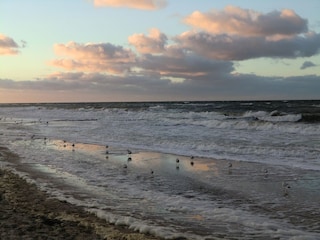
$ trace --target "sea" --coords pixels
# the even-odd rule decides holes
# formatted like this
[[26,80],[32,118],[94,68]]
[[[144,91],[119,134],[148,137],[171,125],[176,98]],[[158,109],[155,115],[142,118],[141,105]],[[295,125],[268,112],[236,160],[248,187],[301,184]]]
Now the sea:
[[222,239],[320,239],[320,100],[296,101],[233,101],[167,102],[47,103],[27,104],[0,104],[0,146],[4,146],[20,156],[19,162],[0,160],[0,167],[10,168],[51,195],[80,206],[113,224],[124,225],[133,230],[168,239],[193,239],[197,240]]

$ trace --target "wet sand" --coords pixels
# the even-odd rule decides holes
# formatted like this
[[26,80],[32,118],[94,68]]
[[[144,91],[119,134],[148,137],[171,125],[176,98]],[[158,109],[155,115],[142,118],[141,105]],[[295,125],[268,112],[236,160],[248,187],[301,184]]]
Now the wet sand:
[[[0,165],[0,239],[10,240],[14,239],[98,239],[119,240],[123,239],[138,240],[148,240],[159,239],[154,237],[134,232],[124,227],[112,225],[79,207],[51,197],[47,194],[39,190],[35,185],[31,184],[11,171]],[[13,162],[19,157],[5,149],[7,148],[0,147],[0,164],[2,159],[8,159]]]
[[[253,213],[285,221],[299,229],[305,229],[318,237],[320,232],[320,218],[319,205],[320,197],[318,189],[320,178],[318,171],[305,170],[282,166],[275,166],[249,162],[233,161],[231,168],[227,165],[231,162],[211,159],[199,158],[193,159],[194,164],[190,165],[191,157],[140,151],[130,154],[133,160],[129,164],[126,150],[111,149],[107,161],[115,161],[121,166],[126,163],[130,167],[143,167],[152,165],[154,172],[155,178],[171,171],[175,173],[179,172],[179,176],[187,175],[185,179],[192,175],[196,178],[197,174],[201,174],[203,179],[212,185],[212,181],[215,188],[206,188],[206,182],[192,183],[199,184],[199,191],[215,190],[211,194],[227,204],[239,209],[248,209]],[[45,171],[38,171],[33,164],[20,163],[19,157],[0,146],[0,239],[133,239],[159,239],[152,236],[134,232],[126,227],[116,226],[111,224],[80,207],[55,198],[40,190],[34,185],[28,183],[22,178],[8,170],[1,169],[1,159],[8,163],[13,164],[12,168],[20,172],[26,172],[32,180],[46,180],[57,187],[65,189],[69,184],[63,184]],[[75,157],[82,152],[105,158],[105,146],[82,144],[78,143],[74,152],[70,142],[65,148],[63,141],[54,141],[46,143],[45,148],[52,148],[69,153]],[[235,224],[233,234],[229,229],[216,226],[212,230],[218,238],[235,239],[242,237],[247,240],[249,235],[242,235],[242,225]],[[268,239],[268,233],[257,233],[257,235],[253,235],[248,239]],[[282,182],[290,183],[291,187],[285,196],[283,190]],[[176,157],[180,159],[180,170],[176,169]],[[43,144],[41,139],[38,144]],[[271,230],[277,232],[276,228]]]

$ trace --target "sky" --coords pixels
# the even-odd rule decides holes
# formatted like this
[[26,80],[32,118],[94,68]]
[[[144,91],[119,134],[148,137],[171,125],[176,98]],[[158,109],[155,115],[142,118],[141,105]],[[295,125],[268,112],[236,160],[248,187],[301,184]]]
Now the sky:
[[58,0],[52,1],[30,0],[0,0],[0,103],[55,102],[102,102],[143,101],[276,100],[309,99],[320,99],[320,0],[315,0],[287,0],[249,1],[237,0],[200,0]]

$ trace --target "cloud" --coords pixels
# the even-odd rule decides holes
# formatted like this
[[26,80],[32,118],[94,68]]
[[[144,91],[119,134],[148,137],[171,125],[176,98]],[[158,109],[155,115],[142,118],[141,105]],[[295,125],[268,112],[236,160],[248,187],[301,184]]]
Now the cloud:
[[60,101],[80,101],[85,97],[87,101],[132,101],[137,100],[141,101],[156,100],[229,100],[247,100],[264,99],[268,100],[299,99],[318,99],[320,96],[318,89],[320,88],[320,77],[313,75],[298,77],[277,78],[271,77],[263,77],[252,74],[232,74],[216,79],[208,79],[208,81],[196,81],[188,80],[181,82],[174,82],[169,79],[163,78],[159,76],[149,76],[145,75],[137,76],[113,76],[106,74],[97,73],[69,72],[59,72],[37,80],[19,81],[15,81],[7,79],[0,79],[0,92],[5,94],[15,91],[20,91],[18,96],[22,96],[26,99],[32,99],[32,95],[37,94],[46,94],[46,98],[41,99],[51,99],[56,102],[59,96]]
[[[16,55],[20,52],[19,51],[20,46],[11,38],[2,34],[0,34],[0,55]],[[26,42],[23,42],[23,46],[25,43]]]
[[[209,28],[213,20],[207,19],[208,27],[196,26],[203,30],[187,31],[179,35],[170,37],[156,28],[151,29],[147,34],[136,33],[128,37],[128,42],[134,49],[126,48],[108,43],[81,43],[71,42],[64,44],[54,44],[54,51],[62,58],[51,61],[51,64],[69,71],[64,73],[58,72],[36,81],[30,81],[26,83],[32,89],[55,89],[59,91],[95,93],[100,96],[113,96],[115,101],[116,94],[125,97],[121,101],[132,100],[211,100],[265,99],[320,98],[319,94],[320,76],[308,76],[296,78],[272,77],[263,77],[252,74],[242,74],[236,73],[235,66],[237,60],[242,60],[267,57],[272,58],[288,58],[309,57],[319,53],[320,45],[320,34],[308,30],[307,22],[291,10],[275,11],[267,14],[263,14],[252,11],[229,7],[228,9],[215,15],[215,21],[219,23],[227,16],[232,16],[235,20],[223,23],[230,29]],[[6,83],[8,87],[18,87],[10,81]],[[239,31],[236,26],[243,27],[244,31]],[[304,67],[308,67],[307,62]]]
[[310,61],[305,61],[300,68],[301,70],[305,70],[304,69],[317,66],[317,65]]
[[[142,54],[135,55],[131,50],[127,49],[107,43],[100,43],[96,44],[92,43],[82,44],[71,42],[64,44],[54,44],[55,54],[68,56],[67,58],[57,59],[50,62],[51,65],[73,71],[96,72],[106,73],[111,75],[118,74],[122,74],[127,76],[140,75],[158,76],[170,78],[195,79],[202,79],[208,77],[218,76],[228,74],[234,70],[233,63],[229,61],[216,60],[207,58],[186,50],[178,45],[165,45],[167,37],[155,29],[151,31],[149,36],[145,36],[141,34],[136,34],[130,41],[135,44],[137,48]],[[141,42],[146,44],[142,46]]]
[[255,11],[232,6],[228,6],[224,10],[220,11],[213,10],[205,13],[196,11],[184,19],[184,22],[198,29],[197,30],[187,31],[175,37],[174,40],[184,48],[211,59],[216,59],[232,61],[237,60],[244,60],[263,57],[278,58],[288,58],[307,57],[315,55],[319,53],[320,45],[320,34],[308,30],[308,21],[302,18],[293,11],[288,9],[280,11],[273,11],[265,14]]
[[166,53],[161,55],[155,55],[147,54],[139,58],[138,66],[146,71],[150,73],[156,73],[162,76],[169,77],[198,80],[202,79],[206,79],[228,74],[234,70],[233,63],[228,61],[210,60],[192,53],[180,53],[180,55],[172,55],[169,48]]
[[156,10],[162,8],[164,8],[166,5],[167,4],[165,0],[133,0],[135,1],[129,0],[94,0],[94,5],[98,7],[122,7],[138,9],[143,10]]
[[50,62],[51,65],[69,70],[76,70],[93,72],[97,71],[108,72],[112,74],[120,74],[125,72],[129,70],[133,62],[135,62],[135,55],[130,49],[126,49],[121,46],[117,46],[109,43],[91,43],[83,44],[74,42],[70,42],[66,44],[55,44],[54,47],[55,54],[67,56],[68,58],[57,59]]
[[134,46],[139,53],[160,53],[164,51],[164,48],[168,39],[166,35],[162,33],[157,29],[153,28],[154,29],[151,29],[148,36],[147,36],[143,34],[135,34],[131,36],[129,36],[128,40],[130,44]]
[[201,55],[211,59],[230,60],[243,60],[262,57],[285,58],[310,57],[319,53],[320,45],[320,34],[313,33],[309,33],[302,36],[298,35],[289,38],[285,38],[277,40],[270,40],[262,36],[252,36],[248,37],[236,35],[230,35],[224,34],[214,35],[207,32],[197,32],[189,31],[177,36],[175,39],[182,47]]
[[242,36],[262,36],[283,35],[290,36],[302,33],[306,33],[308,31],[307,20],[302,18],[293,11],[288,9],[285,9],[281,11],[275,11],[265,14],[258,12],[233,6],[227,6],[224,10],[220,11],[213,10],[206,13],[195,11],[184,19],[184,22],[195,27],[206,31],[213,34],[234,34]]

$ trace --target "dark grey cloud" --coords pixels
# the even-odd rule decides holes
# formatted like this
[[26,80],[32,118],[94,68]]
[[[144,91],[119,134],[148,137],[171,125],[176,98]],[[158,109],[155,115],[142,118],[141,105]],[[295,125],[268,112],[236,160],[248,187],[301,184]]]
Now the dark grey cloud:
[[188,79],[194,79],[205,78],[224,75],[224,74],[228,74],[234,70],[233,63],[228,61],[212,60],[191,53],[187,53],[182,56],[174,56],[166,54],[160,55],[150,55],[152,54],[143,55],[139,60],[138,66],[142,68],[146,71],[157,73],[162,76],[169,77],[174,77]]
[[195,81],[188,79],[182,82],[173,82],[169,79],[158,76],[137,75],[129,76],[113,76],[96,73],[57,73],[53,76],[37,80],[23,81],[19,82],[7,79],[0,79],[0,89],[15,90],[25,90],[20,94],[25,94],[36,90],[40,90],[48,94],[61,94],[81,97],[81,94],[87,94],[92,93],[100,99],[106,98],[109,96],[120,96],[124,100],[229,100],[246,99],[250,100],[259,99],[320,99],[320,76],[312,75],[300,77],[274,78],[276,77],[262,77],[251,74],[231,74],[204,81]]
[[301,69],[303,70],[304,69],[317,66],[317,65],[310,61],[305,61],[300,68]]
[[270,39],[261,36],[245,37],[234,35],[227,35],[225,34],[215,35],[205,32],[186,32],[175,38],[176,41],[184,48],[211,59],[230,60],[243,60],[263,57],[280,58],[288,58],[309,57],[318,54],[320,49],[320,34],[312,33],[306,34],[302,36],[298,35],[290,38]]

